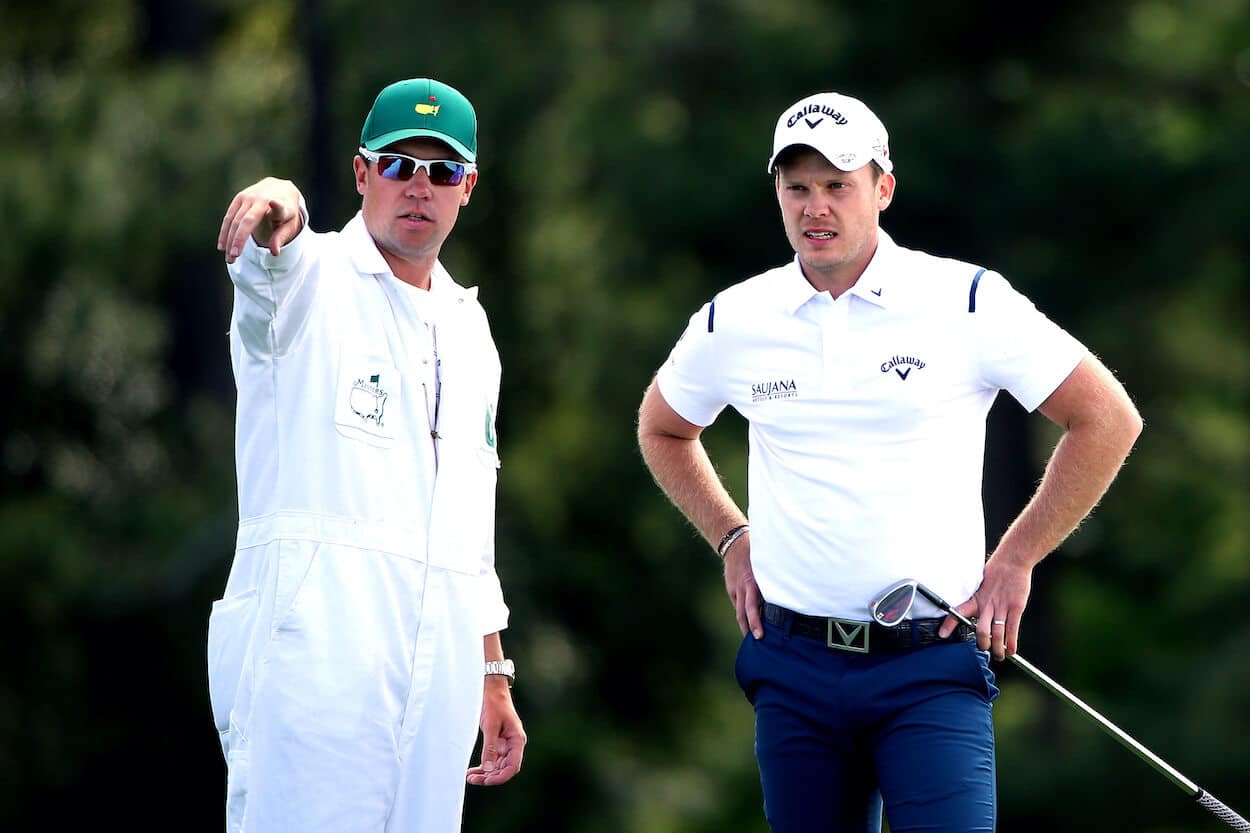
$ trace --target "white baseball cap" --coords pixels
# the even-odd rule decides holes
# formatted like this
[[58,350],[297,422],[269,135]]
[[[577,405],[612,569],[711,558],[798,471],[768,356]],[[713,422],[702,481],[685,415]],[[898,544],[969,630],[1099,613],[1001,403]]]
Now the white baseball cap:
[[787,148],[794,145],[810,146],[821,154],[838,169],[849,173],[875,160],[885,172],[892,172],[893,165],[889,157],[888,134],[883,124],[867,106],[857,99],[833,92],[822,92],[803,98],[785,110],[779,118],[775,128],[772,154],[768,160],[767,171],[773,173],[777,156]]

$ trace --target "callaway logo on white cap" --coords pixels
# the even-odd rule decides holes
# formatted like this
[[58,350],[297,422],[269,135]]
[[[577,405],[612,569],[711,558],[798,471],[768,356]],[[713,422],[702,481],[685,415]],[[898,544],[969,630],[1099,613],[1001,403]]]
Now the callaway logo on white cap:
[[851,172],[875,160],[886,173],[894,168],[889,157],[888,135],[882,122],[858,99],[832,92],[813,94],[797,102],[782,113],[775,127],[772,153],[766,169],[772,174],[778,154],[792,145],[806,145],[815,149],[838,169]]

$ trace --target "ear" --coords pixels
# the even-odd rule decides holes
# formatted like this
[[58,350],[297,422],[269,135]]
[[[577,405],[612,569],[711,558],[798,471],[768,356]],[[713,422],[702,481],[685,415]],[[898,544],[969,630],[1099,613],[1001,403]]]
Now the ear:
[[470,195],[477,182],[478,173],[475,171],[468,174],[465,183],[464,190],[460,199],[460,206],[468,206],[470,199]]
[[775,167],[773,174],[774,191],[779,206],[782,205],[784,198],[784,191],[785,185],[783,182],[783,174],[781,166],[779,165]]
[[878,210],[883,211],[889,206],[893,199],[896,183],[896,179],[892,173],[885,173],[879,179],[877,183],[877,188]]
[[367,189],[367,181],[368,163],[361,156],[357,155],[353,157],[353,168],[355,179],[357,193],[363,196]]

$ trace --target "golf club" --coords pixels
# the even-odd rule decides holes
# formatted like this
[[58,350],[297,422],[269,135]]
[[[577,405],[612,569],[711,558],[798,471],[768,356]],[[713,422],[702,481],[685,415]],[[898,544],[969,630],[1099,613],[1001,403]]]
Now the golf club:
[[[1093,720],[1109,734],[1197,801],[1201,805],[1234,830],[1250,832],[1250,822],[1191,781],[1118,727],[1018,654],[1012,654],[1007,657],[1044,686]],[[904,580],[884,591],[879,598],[871,603],[870,610],[874,621],[886,627],[894,627],[905,621],[918,593],[966,626],[975,628],[975,623],[954,609],[950,604],[916,580]]]

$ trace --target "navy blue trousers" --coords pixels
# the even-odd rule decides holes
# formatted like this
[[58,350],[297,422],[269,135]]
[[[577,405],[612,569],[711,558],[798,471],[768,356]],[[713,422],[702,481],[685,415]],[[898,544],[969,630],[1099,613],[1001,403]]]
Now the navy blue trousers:
[[734,672],[756,715],[756,752],[764,798],[765,815],[773,833],[880,833],[883,808],[892,833],[991,833],[995,830],[996,792],[991,704],[998,694],[987,653],[977,650],[975,641],[937,645],[898,653],[860,654],[832,649],[815,639],[789,634],[785,628],[765,624],[765,636],[757,641],[748,633],[740,648]]

